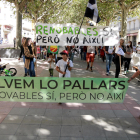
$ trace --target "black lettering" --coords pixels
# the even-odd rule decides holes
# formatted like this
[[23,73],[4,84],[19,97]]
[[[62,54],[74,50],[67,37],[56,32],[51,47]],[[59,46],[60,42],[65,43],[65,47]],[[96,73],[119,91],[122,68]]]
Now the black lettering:
[[23,87],[19,87],[17,86],[22,84],[17,82],[22,80],[20,79],[15,79],[15,88],[19,88],[19,89]]
[[94,88],[93,85],[93,79],[91,82],[91,89],[96,89],[98,88]]
[[73,36],[69,39],[67,36],[67,43],[72,43],[72,40]]
[[86,87],[85,86],[85,80],[83,80],[83,89],[91,89]]
[[12,98],[12,99],[16,97],[18,100],[19,98],[16,92],[15,92]]
[[[115,81],[109,81],[109,88],[110,90],[112,86],[115,90],[116,88],[117,82]],[[112,83],[115,83],[113,86]]]
[[13,78],[11,81],[9,85],[6,79],[4,79],[6,83],[8,88],[12,88],[11,87],[13,80]]
[[96,43],[96,38],[92,38],[92,43]]
[[[69,80],[64,80],[63,83],[64,81],[63,88],[64,90],[65,88],[66,87],[71,85],[71,81]],[[66,85],[66,82],[68,82],[70,83]]]
[[[72,88],[73,90],[75,87],[79,87],[80,90],[81,88],[81,87],[78,81],[79,80],[76,80]],[[76,84],[77,84],[77,85],[76,86]]]
[[33,97],[36,96],[38,96],[33,94],[35,93],[36,94],[38,92],[32,92],[32,99],[38,99]]
[[108,36],[109,35],[109,31],[105,29],[109,27],[106,27],[102,30],[105,31],[104,36]]
[[[0,98],[5,98],[6,97],[6,93],[3,91],[1,92],[0,93]],[[2,92],[5,96],[3,97],[1,96]]]
[[[48,96],[52,94],[49,92],[47,93],[47,95],[49,98],[45,98],[49,100],[51,99],[51,96]],[[48,94],[50,94],[48,95]]]
[[38,41],[42,39],[42,37],[43,36],[39,35],[37,37],[37,44],[38,42]]
[[[79,93],[79,97],[81,100],[85,100],[86,96],[86,94],[85,93],[81,93],[80,95]],[[84,98],[82,98],[83,96],[84,94]],[[81,98],[81,96],[82,96],[82,97]]]
[[30,98],[29,97],[28,95],[29,95],[27,91],[27,99],[32,99]]
[[46,36],[44,36],[42,40],[43,43],[47,43],[46,38]]
[[29,85],[26,81],[27,80],[23,80],[24,86],[25,89],[27,84],[27,87],[30,87],[32,84],[32,89],[34,89],[34,80],[31,81]]
[[[97,96],[98,99],[101,100],[105,97],[104,96],[103,93],[98,93]],[[102,98],[99,98],[99,95],[102,95]]]
[[[100,87],[105,87],[107,89],[105,81],[103,80],[100,85],[98,89],[102,88]],[[102,85],[103,84],[105,85]]]
[[[93,97],[93,95],[92,93],[90,93],[90,100],[92,100],[91,97],[94,98],[96,100],[96,92]],[[94,97],[95,96],[95,97]]]
[[43,92],[39,92],[38,95],[40,97],[42,97],[37,99],[43,99],[43,96],[41,95],[39,95]]
[[[25,93],[23,92],[20,92],[20,99],[26,99],[25,98]],[[23,93],[23,95],[21,94]],[[22,98],[22,97],[23,97],[24,98]]]
[[48,38],[48,42],[49,42],[53,43],[52,38],[50,35]]
[[107,101],[110,97],[113,101],[113,98],[111,94],[110,92],[107,98]]
[[[65,97],[65,93],[60,93],[60,99],[64,98]],[[62,97],[62,95],[63,95],[63,96]]]
[[[125,85],[124,86],[125,83],[125,81],[119,81],[119,85],[123,87],[121,88],[117,88],[121,90],[125,89]],[[120,84],[123,82],[124,84]]]
[[86,41],[89,45],[89,43],[86,38],[87,37],[84,37],[83,42],[84,45]]
[[68,95],[72,93],[67,93],[66,96],[66,100],[72,100],[67,98],[72,97]]
[[[48,83],[48,87],[51,89],[56,89],[58,85],[57,81],[53,80],[50,80]],[[53,87],[50,86],[50,83],[53,82],[55,83],[55,86]]]
[[40,80],[40,89],[47,89],[47,87],[42,87],[42,80]]
[[121,93],[119,94],[116,93],[117,97],[116,100],[119,98],[121,101],[121,96],[120,98]]
[[[73,100],[76,98],[77,99],[78,101],[78,94],[77,93],[74,93],[73,94]],[[75,97],[75,94],[77,95],[76,96],[77,97]]]

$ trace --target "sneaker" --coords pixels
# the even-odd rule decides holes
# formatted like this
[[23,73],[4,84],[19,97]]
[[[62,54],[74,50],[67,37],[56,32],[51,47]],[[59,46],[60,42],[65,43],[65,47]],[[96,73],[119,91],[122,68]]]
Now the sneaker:
[[111,74],[111,72],[108,73]]
[[28,75],[26,74],[23,76],[26,77]]
[[106,75],[109,76],[109,73],[107,71]]
[[126,75],[126,71],[124,71],[124,75]]
[[127,69],[127,74],[129,72]]

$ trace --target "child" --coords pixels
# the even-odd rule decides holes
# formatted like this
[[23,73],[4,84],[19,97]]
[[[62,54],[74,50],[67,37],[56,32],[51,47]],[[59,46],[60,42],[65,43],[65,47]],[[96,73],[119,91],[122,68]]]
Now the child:
[[45,47],[43,50],[43,54],[44,62],[46,59],[46,53],[47,51]]
[[53,72],[55,59],[54,59],[52,54],[50,52],[48,62],[49,64],[49,68],[50,76],[53,77]]
[[37,46],[37,58],[40,59],[40,52],[41,54],[40,50],[40,46]]
[[[56,69],[59,73],[59,77],[71,77],[71,73],[70,72],[72,69],[73,65],[72,61],[68,59],[68,53],[69,55],[68,51],[64,50],[60,53],[62,55],[62,59],[58,61],[56,65]],[[65,70],[65,68],[66,69],[66,73]],[[67,67],[67,70],[66,68]]]

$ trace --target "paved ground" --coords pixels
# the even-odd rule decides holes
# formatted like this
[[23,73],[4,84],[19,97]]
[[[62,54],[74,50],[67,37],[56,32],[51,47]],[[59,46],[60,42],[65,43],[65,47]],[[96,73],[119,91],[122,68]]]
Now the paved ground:
[[14,44],[8,44],[10,43],[6,44],[0,44],[0,48],[13,48],[14,46]]
[[[130,83],[130,84],[123,104],[92,104],[72,103],[68,103],[60,105],[53,103],[24,103],[0,102],[0,140],[140,140],[140,119],[138,118],[140,114],[140,83],[137,82],[137,79],[136,79]],[[105,64],[101,60],[96,58],[94,63],[94,67],[93,72],[85,71],[86,63],[78,58],[75,58],[74,63],[74,68],[72,72],[72,77],[107,77],[105,74]],[[23,62],[15,59],[6,59],[2,59],[2,62],[5,63],[9,62],[11,64],[7,67],[16,67],[18,71],[17,76],[24,76]],[[38,65],[37,76],[43,77],[45,76],[49,76],[48,67],[47,61],[38,60]],[[115,66],[112,65],[110,77],[114,77]],[[120,75],[120,77],[129,77],[135,72],[130,69],[130,71],[127,76]],[[55,71],[53,76],[58,77],[58,73]]]

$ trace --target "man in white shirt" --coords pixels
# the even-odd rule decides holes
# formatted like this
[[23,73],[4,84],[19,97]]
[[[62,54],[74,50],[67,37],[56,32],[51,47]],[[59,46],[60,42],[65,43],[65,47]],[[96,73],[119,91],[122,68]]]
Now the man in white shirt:
[[70,72],[72,69],[73,65],[72,61],[68,59],[68,51],[64,50],[60,53],[62,55],[62,59],[58,61],[56,65],[56,69],[59,73],[59,77],[71,77],[71,73]]

